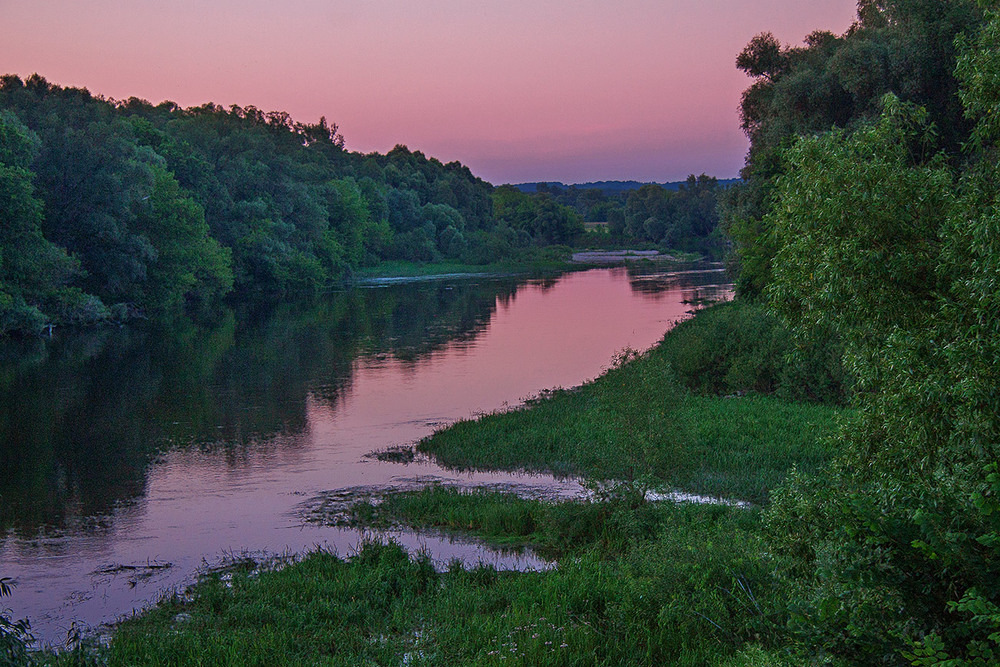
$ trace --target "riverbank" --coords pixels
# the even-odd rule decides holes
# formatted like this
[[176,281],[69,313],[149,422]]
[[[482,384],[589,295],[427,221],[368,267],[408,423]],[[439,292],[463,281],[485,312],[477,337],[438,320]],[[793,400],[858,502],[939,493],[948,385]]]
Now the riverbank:
[[605,265],[611,265],[644,260],[650,262],[664,262],[669,263],[698,261],[702,259],[699,254],[678,252],[667,253],[657,250],[635,250],[631,249],[617,250],[588,250],[573,251],[570,261],[576,264],[582,264],[598,266]]
[[693,253],[673,252],[668,253],[657,250],[595,250],[591,249],[579,250],[563,246],[550,246],[526,250],[518,259],[484,264],[468,264],[451,261],[428,262],[384,261],[374,266],[357,269],[348,282],[352,285],[366,285],[420,279],[438,279],[462,277],[476,277],[496,275],[516,275],[565,272],[644,261],[651,264],[663,265],[692,263],[702,261],[702,256]]
[[625,360],[593,382],[574,389],[555,391],[530,400],[521,408],[462,421],[423,440],[416,449],[436,457],[444,466],[465,470],[519,470],[581,476],[597,482],[620,480],[658,491],[678,490],[699,495],[765,504],[771,491],[784,480],[791,466],[812,474],[833,455],[820,435],[833,432],[839,410],[831,406],[793,402],[766,395],[703,396],[686,391],[676,380],[662,345],[645,355]]
[[[823,436],[834,430],[838,409],[754,394],[731,396],[694,394],[672,375],[668,341],[641,358],[627,353],[603,377],[580,388],[545,394],[521,408],[457,424],[422,441],[420,449],[461,468],[545,469],[586,476],[596,492],[589,500],[552,503],[483,490],[427,489],[354,505],[349,518],[356,526],[402,525],[469,534],[506,548],[530,547],[554,560],[557,567],[543,572],[504,572],[488,567],[437,572],[426,557],[411,558],[396,545],[365,545],[349,559],[318,552],[276,571],[252,562],[206,576],[198,586],[121,625],[108,649],[83,648],[51,659],[64,665],[86,655],[99,664],[620,664],[761,665],[784,664],[777,648],[788,616],[787,593],[773,575],[781,555],[767,550],[761,508],[792,465],[813,470],[831,457]],[[646,501],[646,489],[683,489],[752,501],[753,506]]]
[[350,285],[362,285],[376,283],[381,281],[450,276],[475,277],[490,275],[518,275],[545,272],[559,272],[575,268],[569,261],[569,253],[567,248],[565,252],[554,253],[550,256],[539,256],[517,261],[508,261],[485,264],[468,264],[446,261],[425,263],[401,261],[386,261],[374,266],[357,269],[348,281]]

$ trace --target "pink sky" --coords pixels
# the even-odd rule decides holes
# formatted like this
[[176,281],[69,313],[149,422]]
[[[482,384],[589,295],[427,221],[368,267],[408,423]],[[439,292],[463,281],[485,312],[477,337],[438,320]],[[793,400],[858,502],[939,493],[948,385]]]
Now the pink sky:
[[737,175],[748,145],[738,125],[738,103],[749,81],[734,68],[735,57],[754,34],[769,30],[785,43],[799,44],[805,35],[820,28],[842,34],[854,19],[855,0],[503,0],[169,0],[0,0],[0,73],[39,74],[60,85],[86,87],[92,92],[115,98],[135,96],[158,102],[168,98],[186,107],[209,101],[288,111],[298,120],[312,122],[322,115],[339,124],[350,150],[384,152],[400,142],[444,161],[459,160],[490,182],[619,180],[668,181],[703,172],[723,178]]

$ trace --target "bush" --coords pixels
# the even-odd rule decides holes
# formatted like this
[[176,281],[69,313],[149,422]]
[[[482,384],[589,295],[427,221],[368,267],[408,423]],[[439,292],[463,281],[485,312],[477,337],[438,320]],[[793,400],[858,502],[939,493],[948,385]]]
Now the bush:
[[29,305],[20,298],[10,296],[0,290],[0,335],[13,332],[25,334],[40,334],[46,322],[45,316],[37,307]]
[[713,306],[699,313],[697,317],[677,325],[666,337],[659,351],[667,358],[683,385],[700,393],[726,395],[746,392],[777,393],[786,398],[824,402],[843,403],[847,391],[839,345],[834,338],[806,341],[795,340],[789,330],[762,305],[742,300]]

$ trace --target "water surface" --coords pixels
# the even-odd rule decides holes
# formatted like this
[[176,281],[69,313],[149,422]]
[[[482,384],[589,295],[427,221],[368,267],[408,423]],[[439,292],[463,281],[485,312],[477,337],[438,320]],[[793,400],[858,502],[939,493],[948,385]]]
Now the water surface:
[[[646,274],[621,268],[593,270],[544,279],[506,278],[450,279],[349,290],[310,303],[229,312],[213,328],[192,326],[108,329],[0,350],[0,526],[10,526],[0,541],[0,576],[13,576],[18,587],[7,603],[18,618],[27,616],[40,640],[58,643],[74,623],[91,628],[154,602],[164,590],[190,583],[198,570],[229,555],[300,553],[320,546],[348,555],[362,539],[361,532],[305,523],[303,509],[317,496],[355,489],[409,488],[432,482],[499,486],[528,494],[569,497],[582,491],[575,480],[541,475],[458,473],[422,459],[406,465],[376,460],[371,452],[414,442],[454,420],[515,405],[547,388],[575,386],[600,374],[622,348],[646,349],[704,299],[723,298],[728,292],[718,269]],[[501,554],[476,543],[401,531],[392,536],[411,549],[426,548],[438,562],[483,560],[507,569],[546,566],[531,553]]]

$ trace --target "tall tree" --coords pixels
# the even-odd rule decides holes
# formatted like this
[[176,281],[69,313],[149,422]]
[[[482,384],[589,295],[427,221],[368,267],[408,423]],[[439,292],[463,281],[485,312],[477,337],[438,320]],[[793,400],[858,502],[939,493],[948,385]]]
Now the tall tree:
[[45,312],[46,302],[52,300],[79,272],[79,262],[44,237],[42,232],[43,212],[42,202],[36,197],[29,166],[38,150],[39,139],[12,114],[0,111],[0,334],[13,330],[37,331],[47,322],[51,321],[51,315]]
[[772,261],[776,250],[765,217],[773,205],[776,179],[788,169],[781,155],[796,136],[821,133],[835,127],[848,129],[878,116],[882,97],[891,92],[901,100],[923,106],[937,129],[941,147],[948,156],[956,156],[972,130],[962,111],[954,72],[956,63],[955,36],[975,32],[982,23],[982,13],[973,0],[861,0],[856,23],[841,37],[823,31],[810,34],[802,47],[782,47],[771,34],[757,35],[737,58],[737,66],[756,80],[744,94],[741,107],[742,126],[752,142],[742,174],[744,184],[728,190],[721,202],[722,225],[734,241],[733,265],[737,267],[737,292],[750,297],[762,295],[771,278]]
[[1000,365],[1000,179],[995,112],[1000,93],[1000,13],[989,11],[983,29],[960,41],[957,74],[968,119],[976,124],[964,161],[953,160],[946,138],[940,138],[928,110],[887,95],[876,122],[797,140],[787,154],[787,175],[777,181],[775,205],[764,221],[772,229],[775,248],[773,282],[768,292],[775,307],[800,331],[837,332],[845,342],[848,363],[855,377],[857,412],[841,433],[842,456],[824,478],[795,477],[768,512],[777,548],[794,556],[788,575],[797,591],[792,627],[803,641],[862,664],[992,665],[1000,653]]

